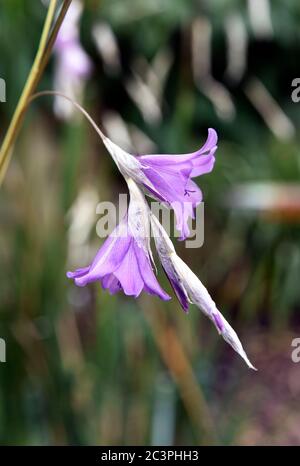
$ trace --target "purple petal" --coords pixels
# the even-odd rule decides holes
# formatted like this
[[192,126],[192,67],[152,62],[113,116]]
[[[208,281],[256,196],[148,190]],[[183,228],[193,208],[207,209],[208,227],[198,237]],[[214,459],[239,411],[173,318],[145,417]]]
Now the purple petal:
[[133,239],[129,235],[125,236],[127,229],[126,217],[117,228],[112,233],[107,239],[99,250],[92,263],[90,266],[83,269],[79,269],[74,272],[68,272],[68,278],[74,278],[76,285],[83,286],[91,282],[96,281],[113,272],[119,267],[128,250]]
[[175,201],[171,205],[174,210],[176,217],[176,226],[177,230],[181,233],[180,240],[185,240],[190,234],[189,226],[188,225],[188,221],[189,217],[194,217],[193,207],[193,203],[184,202],[186,203],[180,203]]
[[180,172],[172,172],[166,171],[162,169],[156,169],[150,167],[144,170],[144,172],[147,177],[159,192],[163,200],[170,203],[174,200],[184,200],[185,191],[185,187],[189,178],[185,176]]
[[157,199],[162,202],[165,202],[165,200],[162,195],[153,189],[149,186],[147,184],[143,183],[143,185],[146,189],[146,190],[150,192],[153,198]]
[[[125,238],[119,238],[114,242],[110,248],[104,247],[103,253],[99,257],[97,262],[92,265],[87,276],[80,278],[75,280],[76,284],[80,285],[89,283],[100,279],[106,275],[112,273],[119,267],[127,253],[130,248],[132,238],[129,237]],[[101,250],[98,252],[102,252]]]
[[192,178],[203,175],[203,174],[210,173],[213,169],[215,161],[214,153],[216,152],[217,148],[217,147],[208,155],[202,155],[198,157],[193,160],[193,169],[191,175]]
[[87,274],[90,268],[90,266],[86,266],[88,267],[80,268],[78,269],[73,272],[69,271],[66,273],[67,277],[73,279],[81,277]]
[[[186,167],[187,162],[194,164],[196,159],[198,160],[205,159],[205,157],[211,155],[213,156],[217,148],[217,140],[218,140],[216,131],[209,127],[208,133],[208,137],[205,143],[201,148],[196,151],[192,153],[182,154],[162,154],[144,155],[138,157],[142,164],[147,165],[154,165],[162,167],[167,166],[171,166],[176,167],[177,170]],[[207,161],[203,161],[203,164],[207,163]]]
[[132,240],[131,244],[126,254],[118,268],[114,273],[114,275],[119,281],[122,287],[125,294],[131,296],[138,297],[143,289],[144,283],[139,268],[134,246],[135,244],[134,240]]
[[218,140],[218,136],[216,132],[213,128],[209,128],[208,131],[208,136],[206,141],[200,150],[202,154],[208,151],[213,149],[217,144]]
[[92,68],[91,61],[89,57],[81,46],[79,41],[74,40],[69,45],[60,51],[59,58],[59,63],[62,68],[66,73],[79,78],[86,78],[90,75]]
[[167,202],[175,211],[177,223],[177,228],[181,234],[181,239],[185,239],[189,234],[188,219],[190,217],[194,218],[194,213],[193,209],[202,201],[202,194],[199,188],[191,179],[191,178],[208,173],[213,170],[215,159],[214,154],[217,148],[217,133],[211,127],[208,131],[208,137],[206,143],[197,151],[189,154],[167,155],[147,155],[138,157],[145,175],[154,187],[155,191],[144,183],[150,194],[161,201]]
[[107,275],[101,279],[102,286],[104,289],[108,289],[110,293],[112,295],[120,291],[122,287],[119,281],[113,274],[108,274],[110,275]]
[[175,272],[171,264],[170,264],[165,261],[163,261],[163,267],[168,279],[169,279],[171,285],[185,313],[186,312],[187,313],[189,308],[189,304],[188,299],[186,293],[179,280],[175,273]]
[[186,204],[187,202],[191,204],[195,207],[202,201],[203,197],[202,192],[198,185],[192,180],[188,180],[188,181],[185,188],[185,200]]
[[177,222],[177,228],[181,235],[181,239],[185,239],[189,235],[188,218],[190,217],[194,218],[193,208],[197,206],[202,201],[202,193],[198,186],[183,173],[182,172],[176,173],[167,171],[163,169],[158,172],[158,170],[152,168],[148,168],[145,173],[152,183],[157,187],[164,201],[168,203],[174,209]]
[[141,275],[144,282],[144,289],[148,294],[157,296],[163,300],[170,300],[171,298],[161,287],[156,278],[153,271],[149,258],[145,254],[143,250],[135,243],[135,252],[137,259]]
[[[160,156],[146,156],[144,160],[140,161],[144,169],[151,167],[155,169],[163,171],[165,173],[169,172],[175,174],[182,173],[186,177],[193,178],[211,172],[214,166],[215,160],[214,155],[218,147],[216,147],[207,155],[201,155],[203,154],[194,155],[198,153],[189,154],[190,160],[184,161],[179,160],[182,156],[178,155],[170,156],[171,158],[170,163],[160,162],[159,159]],[[154,159],[154,157],[158,157],[158,159]],[[146,171],[143,172],[147,175]]]
[[81,3],[77,2],[72,2],[68,10],[64,20],[60,29],[57,36],[55,44],[55,48],[65,46],[76,39],[79,40],[79,23],[82,11],[82,7]]
[[211,314],[214,322],[217,328],[220,332],[222,332],[224,328],[222,317],[219,311],[215,312],[214,312]]

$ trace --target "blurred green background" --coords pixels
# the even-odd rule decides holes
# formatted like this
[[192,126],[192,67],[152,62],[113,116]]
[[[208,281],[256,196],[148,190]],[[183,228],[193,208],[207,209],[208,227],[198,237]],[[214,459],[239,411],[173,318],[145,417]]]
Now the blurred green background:
[[[79,99],[114,142],[135,153],[178,153],[195,151],[205,140],[208,126],[216,129],[220,137],[214,172],[199,179],[205,202],[205,241],[201,249],[188,249],[176,241],[177,251],[206,285],[220,309],[239,334],[247,352],[259,372],[251,372],[218,335],[210,323],[193,305],[186,317],[175,300],[165,303],[145,295],[135,301],[120,294],[112,297],[97,284],[80,289],[65,277],[66,271],[88,264],[102,242],[96,235],[96,204],[102,200],[117,202],[119,193],[127,192],[125,184],[97,135],[77,113],[65,115],[63,110],[54,110],[52,97],[44,97],[32,103],[14,149],[13,159],[1,190],[0,203],[1,226],[0,243],[0,337],[6,340],[6,363],[0,363],[0,444],[50,445],[105,445],[300,444],[300,367],[291,360],[292,339],[300,336],[299,301],[300,255],[300,155],[299,150],[300,104],[292,102],[292,80],[299,75],[300,37],[300,1],[234,0],[189,1],[183,0],[87,0],[79,19],[80,41],[91,62],[91,72],[79,85]],[[0,104],[2,140],[35,55],[48,2],[12,0],[0,2],[0,77],[6,80],[6,102]],[[54,53],[38,89],[57,89],[58,51]],[[67,94],[73,91],[66,74],[62,83]],[[162,271],[158,277],[166,290],[172,293]]]

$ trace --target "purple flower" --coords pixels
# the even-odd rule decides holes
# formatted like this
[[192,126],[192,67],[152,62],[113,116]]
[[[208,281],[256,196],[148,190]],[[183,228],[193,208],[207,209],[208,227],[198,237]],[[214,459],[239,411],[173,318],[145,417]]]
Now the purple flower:
[[61,74],[61,79],[71,76],[73,79],[84,80],[89,77],[91,70],[91,61],[79,42],[74,41],[63,47],[57,55],[57,67],[56,71]]
[[217,133],[211,127],[208,131],[208,137],[206,142],[198,151],[187,154],[170,155],[166,154],[162,155],[143,155],[135,157],[124,151],[102,134],[103,141],[116,163],[122,173],[132,178],[145,189],[148,194],[174,209],[177,220],[177,228],[181,234],[181,240],[189,236],[189,232],[188,221],[189,217],[194,218],[194,208],[202,201],[202,194],[200,189],[192,179],[196,177],[212,171],[214,165],[215,159],[214,155],[217,148]]
[[100,281],[104,289],[108,289],[111,294],[123,290],[126,295],[131,296],[138,297],[143,290],[152,295],[156,295],[163,300],[170,300],[169,296],[160,286],[155,276],[152,268],[150,256],[151,252],[149,242],[149,222],[148,207],[140,190],[131,180],[127,180],[130,191],[130,201],[128,213],[103,244],[93,261],[88,267],[78,269],[74,272],[67,272],[68,278],[74,279],[76,285],[80,286],[84,286],[91,282]]
[[56,72],[60,75],[61,80],[73,78],[76,79],[84,79],[89,77],[92,68],[91,61],[80,43],[79,24],[83,6],[79,0],[73,0],[66,15],[65,19],[59,31],[54,48],[56,53],[57,63],[57,68]]
[[[181,239],[185,239],[189,236],[188,219],[190,217],[194,218],[194,208],[202,201],[202,192],[192,178],[211,172],[213,168],[215,160],[214,154],[217,148],[217,133],[211,127],[208,131],[208,138],[204,145],[197,151],[189,154],[167,155],[146,155],[138,157],[144,173],[159,194],[159,197],[152,192],[152,194],[160,200],[164,201],[174,209],[177,220],[177,228],[181,233]],[[151,188],[145,184],[145,186],[151,193]]]
[[127,217],[122,222],[107,239],[98,252],[92,263],[87,267],[78,269],[74,272],[67,272],[68,278],[74,279],[76,285],[80,286],[84,286],[91,282],[100,281],[104,289],[108,289],[111,294],[123,290],[126,295],[131,296],[138,297],[143,290],[152,295],[156,295],[163,300],[170,300],[169,296],[160,286],[154,274],[151,264],[150,258],[147,252],[129,232],[127,222]]
[[[91,60],[83,48],[80,42],[79,23],[82,11],[82,3],[78,0],[73,0],[67,13],[65,19],[59,32],[54,46],[55,54],[55,59],[54,86],[57,90],[66,94],[75,100],[81,100],[82,95],[85,82],[91,74],[92,66]],[[56,98],[54,106],[56,113],[63,118],[68,118],[72,116],[74,110],[70,102],[66,102]]]

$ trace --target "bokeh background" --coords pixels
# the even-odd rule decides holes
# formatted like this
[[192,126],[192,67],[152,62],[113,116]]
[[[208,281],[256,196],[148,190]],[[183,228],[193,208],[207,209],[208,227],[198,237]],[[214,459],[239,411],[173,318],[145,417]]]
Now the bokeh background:
[[[199,179],[205,201],[205,241],[201,249],[188,249],[176,241],[177,251],[207,286],[218,306],[237,331],[258,373],[252,372],[216,333],[212,325],[193,305],[185,316],[175,300],[162,304],[157,298],[144,296],[136,300],[117,295],[112,297],[97,285],[79,289],[65,276],[67,270],[87,264],[103,241],[96,236],[96,204],[102,200],[117,202],[119,193],[125,193],[127,188],[102,143],[86,121],[63,102],[47,96],[33,102],[27,113],[0,196],[0,337],[6,339],[6,363],[0,363],[0,444],[135,445],[271,445],[300,443],[300,365],[291,361],[292,339],[300,336],[299,304],[300,252],[300,159],[299,146],[300,104],[292,102],[292,80],[299,75],[300,37],[300,4],[298,0],[212,0],[208,1],[164,0],[87,0],[65,19],[65,34],[74,40],[58,43],[38,89],[58,89],[76,97],[115,142],[137,154],[192,152],[204,142],[208,127],[214,127],[220,136],[214,172]],[[0,130],[2,139],[35,56],[48,2],[12,0],[0,3],[0,77],[6,79],[6,103],[0,103]],[[172,293],[161,271],[158,276],[165,289]]]

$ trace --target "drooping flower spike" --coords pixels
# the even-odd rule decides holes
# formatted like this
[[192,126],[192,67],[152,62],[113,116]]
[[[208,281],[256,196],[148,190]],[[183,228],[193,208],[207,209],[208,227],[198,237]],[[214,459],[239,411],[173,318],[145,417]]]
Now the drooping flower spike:
[[189,236],[188,217],[194,218],[194,208],[202,201],[202,194],[200,189],[191,179],[203,174],[208,173],[213,169],[215,159],[214,155],[217,148],[217,133],[211,128],[209,128],[207,142],[197,151],[189,154],[167,155],[147,155],[135,156],[125,151],[103,134],[95,122],[85,109],[75,101],[62,93],[55,91],[43,91],[32,96],[31,100],[42,95],[52,95],[64,98],[77,108],[88,120],[101,138],[108,151],[112,157],[123,176],[132,179],[145,190],[148,195],[165,203],[170,207],[174,208],[177,220],[177,228],[181,234],[181,239],[185,239]]
[[217,149],[217,133],[211,127],[208,131],[208,137],[206,142],[198,151],[187,154],[170,155],[166,154],[160,155],[148,155],[134,156],[126,152],[102,134],[101,136],[104,143],[117,165],[119,169],[123,174],[132,178],[145,190],[147,194],[162,202],[166,203],[169,207],[174,209],[177,221],[177,228],[181,235],[182,240],[188,237],[190,232],[188,225],[188,221],[189,217],[194,218],[194,208],[202,201],[202,194],[200,189],[192,179],[196,177],[210,172],[213,168],[215,160],[214,155]]
[[218,332],[224,339],[245,361],[249,368],[256,370],[249,360],[245,351],[236,333],[224,317],[217,308],[215,303],[200,280],[176,253],[172,242],[163,228],[155,216],[151,213],[151,223],[154,235],[157,250],[164,270],[173,288],[184,311],[187,312],[189,307],[189,303],[195,304],[214,324]]
[[[149,218],[153,229],[156,246],[162,265],[185,312],[188,311],[189,303],[193,303],[213,322],[219,333],[245,361],[250,368],[256,370],[249,360],[236,333],[217,308],[215,303],[204,286],[199,279],[177,255],[172,242],[156,217],[152,215],[143,195],[134,180],[148,188],[150,183],[150,192],[160,200],[160,193],[146,176],[138,159],[124,151],[111,141],[103,134],[89,114],[77,103],[63,94],[53,91],[43,91],[32,96],[31,100],[42,95],[55,95],[63,97],[68,100],[80,110],[90,122],[103,141],[127,182],[130,193],[130,201],[128,214],[105,242],[90,266],[67,273],[68,277],[73,279],[78,286],[83,286],[94,281],[100,281],[103,287],[114,293],[122,289],[125,293],[136,297],[144,290],[165,300],[170,300],[169,296],[160,286],[155,277],[151,264],[152,255],[150,247]],[[217,140],[215,132],[211,130],[206,144],[196,153],[179,156],[181,165],[185,162],[192,163],[193,167],[190,171],[190,177],[196,176],[200,169],[197,158],[200,151],[202,156],[206,155],[213,158]],[[160,157],[164,160],[166,167],[169,163],[168,158],[177,156],[164,156],[156,156],[158,161]],[[211,168],[207,168],[207,172],[212,169],[214,159],[208,159],[204,164],[211,163]],[[184,171],[183,165],[180,170]],[[136,282],[132,280],[135,276]]]
[[99,281],[104,289],[108,289],[111,294],[123,290],[126,295],[131,296],[138,297],[143,290],[152,295],[156,295],[163,300],[168,300],[172,298],[161,288],[154,274],[151,263],[150,236],[150,230],[148,208],[144,196],[132,180],[127,180],[130,192],[130,202],[127,214],[121,222],[106,240],[98,252],[92,263],[87,267],[79,269],[74,272],[67,272],[68,278],[74,279],[75,284],[79,286],[84,286],[92,282]]

